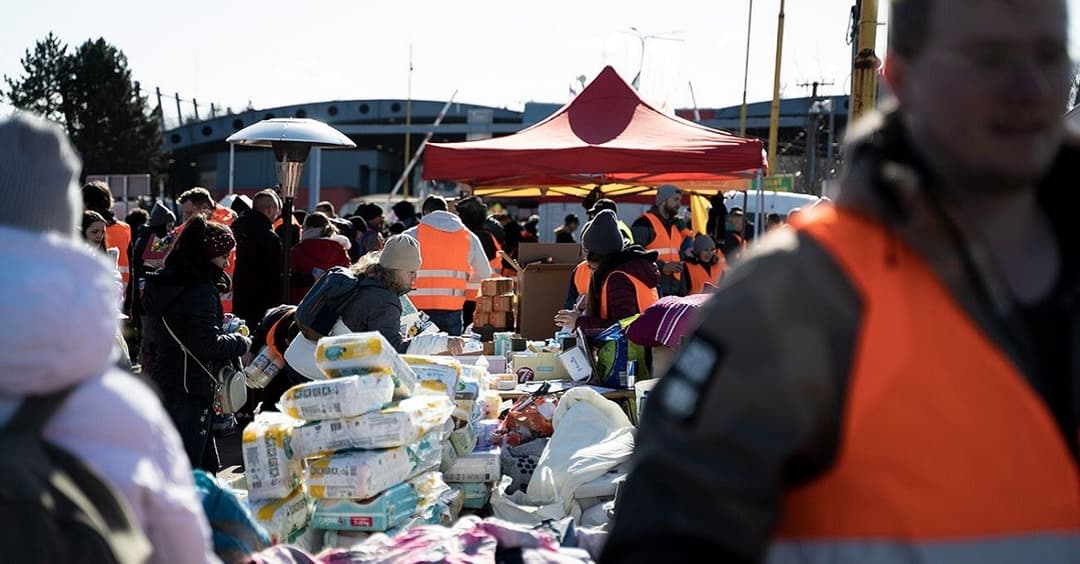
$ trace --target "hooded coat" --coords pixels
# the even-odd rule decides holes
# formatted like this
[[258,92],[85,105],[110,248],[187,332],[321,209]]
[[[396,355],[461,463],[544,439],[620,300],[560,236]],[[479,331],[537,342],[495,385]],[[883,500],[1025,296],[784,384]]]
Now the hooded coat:
[[0,425],[6,425],[24,396],[46,394],[72,386],[78,386],[44,428],[44,437],[83,460],[123,496],[154,549],[153,562],[217,562],[210,543],[210,530],[193,486],[192,471],[178,434],[154,392],[140,380],[113,367],[117,301],[111,270],[101,257],[93,256],[82,242],[42,235],[8,227],[0,227],[0,255],[6,268],[0,270],[0,309],[16,326],[0,333]]

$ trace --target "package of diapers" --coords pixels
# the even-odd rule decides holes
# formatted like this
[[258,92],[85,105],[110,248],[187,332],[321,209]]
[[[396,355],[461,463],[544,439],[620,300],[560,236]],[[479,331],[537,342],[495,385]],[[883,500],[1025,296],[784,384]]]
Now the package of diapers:
[[297,488],[288,495],[280,499],[275,499],[252,503],[251,508],[253,516],[266,530],[274,544],[289,542],[293,534],[306,528],[311,516],[311,501],[304,493],[301,488]]
[[304,475],[310,496],[317,499],[368,499],[407,479],[439,464],[442,446],[439,434],[429,434],[417,442],[406,446],[380,450],[346,451],[309,460]]
[[333,379],[308,382],[294,386],[283,394],[278,404],[279,409],[290,416],[307,421],[318,421],[337,418],[357,416],[380,409],[392,401],[394,381],[388,370]]
[[409,397],[413,394],[416,386],[416,376],[413,370],[391,346],[381,333],[374,331],[325,337],[319,340],[315,352],[315,364],[327,376],[331,378],[368,374],[373,371],[389,370],[394,380],[394,397],[399,398]]
[[445,356],[403,355],[402,359],[412,368],[416,375],[418,390],[446,394],[450,399],[454,398],[457,385],[462,375],[462,365],[452,357]]
[[499,447],[492,447],[487,449],[477,449],[467,455],[458,457],[450,468],[443,473],[444,481],[454,483],[484,483],[497,481],[501,476],[501,468],[500,457],[501,451]]
[[284,414],[273,412],[265,412],[257,415],[255,419],[245,427],[242,433],[242,456],[245,467],[245,479],[249,496],[253,500],[261,500],[288,497],[299,485],[301,470],[301,459],[294,454],[291,444],[293,428],[300,422]]
[[448,398],[442,395],[421,394],[389,405],[383,409],[356,417],[307,423],[293,430],[292,447],[297,456],[304,458],[331,453],[345,449],[371,449],[396,447],[414,443],[429,432],[441,430],[453,410],[453,405]]

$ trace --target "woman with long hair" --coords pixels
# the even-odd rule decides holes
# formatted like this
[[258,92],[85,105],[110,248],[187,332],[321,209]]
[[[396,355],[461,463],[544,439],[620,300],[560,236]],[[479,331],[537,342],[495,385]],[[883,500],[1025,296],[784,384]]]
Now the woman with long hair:
[[81,233],[84,240],[90,246],[104,253],[106,252],[105,243],[105,232],[107,224],[105,218],[95,211],[88,210],[83,212],[81,228]]
[[222,328],[224,314],[219,296],[231,289],[231,280],[225,272],[230,252],[235,246],[235,240],[229,228],[196,215],[189,220],[159,271],[148,274],[143,303],[147,322],[146,333],[153,332],[153,378],[163,393],[163,403],[180,433],[192,465],[213,472],[218,470],[217,454],[212,442],[211,430],[215,414],[213,410],[214,383],[212,377],[225,363],[246,353],[250,347],[250,339],[239,334],[225,334]]

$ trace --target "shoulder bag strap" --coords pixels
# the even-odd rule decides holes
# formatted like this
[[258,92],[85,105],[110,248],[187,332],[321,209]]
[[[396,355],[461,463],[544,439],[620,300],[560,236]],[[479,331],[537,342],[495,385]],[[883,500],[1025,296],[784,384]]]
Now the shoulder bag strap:
[[168,332],[179,346],[186,356],[190,356],[201,369],[210,377],[212,381],[219,385],[223,384],[215,375],[202,364],[199,360],[181,341],[169,326],[163,314],[161,319],[164,326]]

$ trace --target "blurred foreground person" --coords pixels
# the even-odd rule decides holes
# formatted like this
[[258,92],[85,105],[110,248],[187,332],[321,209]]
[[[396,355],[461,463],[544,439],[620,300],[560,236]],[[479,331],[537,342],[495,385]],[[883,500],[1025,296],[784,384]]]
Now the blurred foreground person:
[[[152,390],[135,377],[112,367],[119,299],[107,259],[86,246],[76,233],[82,204],[77,182],[81,163],[59,127],[22,112],[0,121],[0,234],[0,311],[10,324],[0,335],[0,425],[7,441],[13,425],[25,424],[26,407],[51,405],[55,410],[46,415],[41,427],[44,439],[82,461],[125,501],[135,524],[148,539],[153,562],[192,562],[215,561],[210,542],[210,530],[194,490],[192,472],[175,428]],[[70,522],[55,538],[43,538],[50,530],[33,521],[24,506],[26,522],[5,524],[0,540],[8,561],[42,561],[34,558],[20,559],[11,543],[51,543],[52,556],[47,561],[79,561],[93,558],[89,552],[62,555],[65,550],[76,550],[77,532],[86,526]],[[28,452],[5,452],[4,457],[25,472]],[[133,540],[121,548],[130,554],[141,548]],[[8,465],[0,482],[15,479]],[[11,510],[4,496],[7,517]]]
[[803,210],[793,227],[768,234],[722,282],[672,367],[650,394],[627,487],[622,492],[603,562],[660,561],[886,563],[1080,563],[1080,316],[1077,309],[1080,235],[1069,204],[1080,161],[1077,140],[1064,138],[1063,115],[1070,82],[1066,3],[1061,0],[894,0],[886,72],[897,106],[858,125],[849,140],[840,196],[835,205]]

